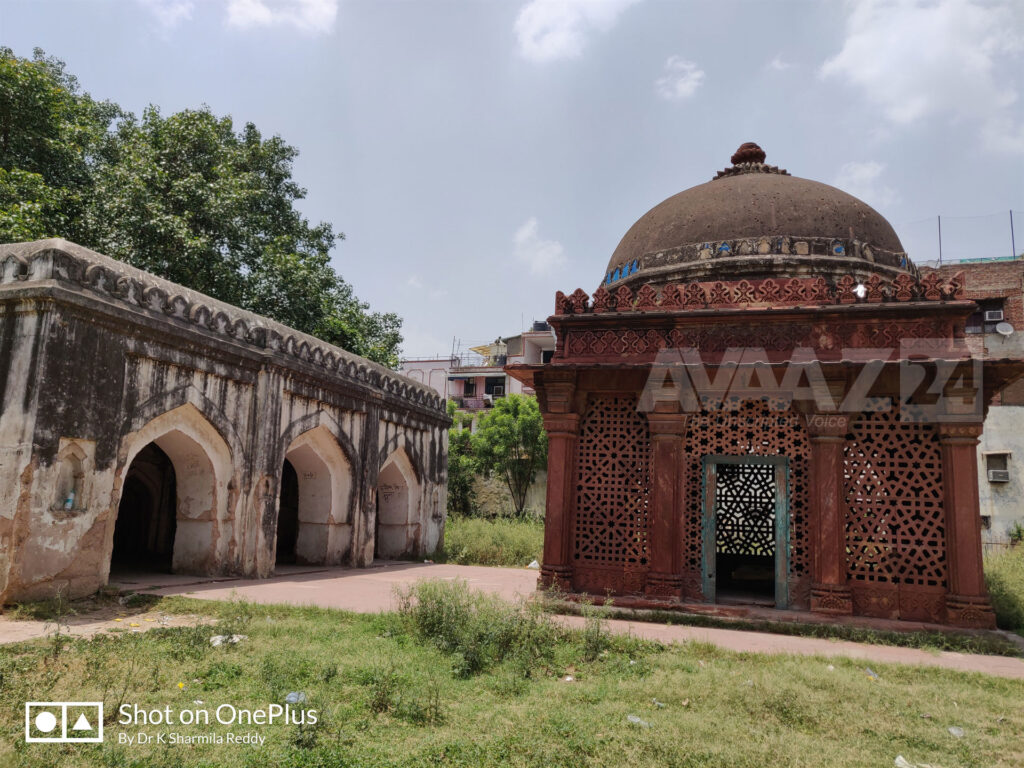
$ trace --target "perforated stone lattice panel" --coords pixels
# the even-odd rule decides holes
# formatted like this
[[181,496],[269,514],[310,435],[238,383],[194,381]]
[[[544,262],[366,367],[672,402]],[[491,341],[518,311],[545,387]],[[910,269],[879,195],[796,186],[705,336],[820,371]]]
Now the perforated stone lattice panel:
[[636,396],[603,396],[592,398],[581,422],[576,457],[576,489],[574,531],[574,558],[577,564],[589,566],[618,566],[631,570],[646,570],[648,562],[648,506],[650,478],[649,474],[651,447],[646,417],[637,410]]
[[720,464],[717,469],[717,479],[715,491],[715,528],[716,550],[719,554],[766,556],[773,556],[775,552],[775,513],[776,497],[775,466],[768,464]]
[[701,459],[709,455],[738,455],[785,456],[789,458],[789,543],[790,549],[789,568],[791,580],[809,575],[808,532],[807,510],[808,504],[809,443],[803,419],[800,414],[760,401],[735,402],[724,403],[724,408],[694,414],[690,420],[684,442],[684,449],[688,460],[686,511],[683,522],[683,568],[700,573],[702,562],[701,517],[703,488]]
[[848,577],[854,582],[898,584],[925,587],[945,587],[947,575],[946,548],[944,524],[941,448],[934,425],[902,421],[897,410],[862,414],[853,424],[844,451],[845,520]]

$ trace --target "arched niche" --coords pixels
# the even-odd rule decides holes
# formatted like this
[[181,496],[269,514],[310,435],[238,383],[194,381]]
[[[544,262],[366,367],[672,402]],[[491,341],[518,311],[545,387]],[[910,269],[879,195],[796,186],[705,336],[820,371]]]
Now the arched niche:
[[55,497],[50,507],[68,512],[85,509],[88,505],[86,491],[87,467],[90,463],[90,458],[84,448],[76,442],[63,440],[57,458],[58,474]]
[[289,498],[282,497],[279,506],[279,516],[294,508],[295,521],[278,520],[281,533],[289,529],[291,521],[295,523],[294,550],[289,540],[285,551],[278,547],[278,562],[283,563],[289,560],[302,564],[340,564],[351,550],[352,528],[352,515],[351,506],[353,477],[351,465],[334,435],[324,426],[318,426],[298,436],[289,446],[285,456],[286,464],[282,471],[282,481],[289,470],[295,472],[295,489],[290,488],[291,483],[281,482],[282,491],[289,494]]
[[398,448],[386,460],[378,476],[376,506],[375,557],[386,559],[397,559],[409,557],[415,553],[419,535],[419,518],[418,514],[419,484],[413,466],[404,450]]

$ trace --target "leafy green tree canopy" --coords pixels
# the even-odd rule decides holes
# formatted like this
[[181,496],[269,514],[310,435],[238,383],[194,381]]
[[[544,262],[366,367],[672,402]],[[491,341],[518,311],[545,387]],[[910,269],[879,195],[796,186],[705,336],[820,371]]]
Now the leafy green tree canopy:
[[460,414],[454,414],[454,401],[448,401],[450,417],[454,415],[452,426],[448,433],[447,496],[448,501],[447,506],[450,513],[466,516],[471,514],[476,504],[476,496],[473,485],[475,473],[475,464],[472,453],[472,437],[469,427],[464,424]]
[[496,474],[504,480],[510,492],[517,515],[523,515],[528,489],[535,479],[537,471],[545,467],[547,459],[547,437],[537,402],[534,397],[512,394],[497,400],[493,408],[480,417],[477,430],[472,436],[472,451],[478,470],[486,476]]
[[326,222],[311,224],[295,207],[307,192],[292,180],[292,164],[298,152],[279,137],[264,138],[251,122],[236,132],[230,117],[218,117],[207,107],[163,116],[157,107],[148,107],[140,119],[108,102],[95,102],[66,71],[63,63],[36,50],[32,59],[21,59],[5,48],[0,49],[0,242],[63,236],[173,281],[273,319],[391,367],[397,367],[401,321],[394,313],[372,313],[330,265],[330,250],[343,235]]

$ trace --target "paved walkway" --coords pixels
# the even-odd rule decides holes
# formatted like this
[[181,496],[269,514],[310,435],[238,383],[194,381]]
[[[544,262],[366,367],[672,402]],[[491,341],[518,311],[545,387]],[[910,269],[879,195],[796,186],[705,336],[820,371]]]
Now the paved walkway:
[[[214,579],[158,574],[120,574],[111,578],[111,584],[144,593],[218,600],[241,598],[254,602],[320,606],[367,613],[385,611],[395,608],[394,587],[426,578],[466,581],[474,588],[497,594],[507,599],[535,592],[537,572],[532,570],[402,562],[377,564],[367,569],[287,567],[272,579],[258,580],[230,578]],[[733,651],[847,657],[878,663],[894,663],[930,666],[985,673],[1008,678],[1024,679],[1024,660],[1017,658],[942,652],[726,629],[678,626],[636,621],[608,620],[609,630],[667,643],[691,641],[707,642]],[[110,616],[98,621],[88,616],[75,634],[85,634],[123,626],[127,623],[140,625],[131,629],[141,631],[161,624],[155,614],[142,614],[134,617]],[[42,622],[11,622],[0,617],[0,643],[41,636],[47,633]],[[583,618],[564,615],[558,619],[568,626],[582,626]]]

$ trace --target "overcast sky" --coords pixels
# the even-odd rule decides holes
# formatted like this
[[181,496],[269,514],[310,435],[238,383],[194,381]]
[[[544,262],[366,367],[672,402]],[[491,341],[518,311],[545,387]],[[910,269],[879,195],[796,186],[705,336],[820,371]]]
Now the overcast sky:
[[1017,251],[1024,250],[1024,2],[690,2],[662,0],[406,0],[4,0],[0,8],[0,42],[27,57],[36,45],[65,61],[87,91],[138,113],[150,102],[169,112],[203,104],[299,147],[294,177],[309,190],[302,209],[312,220],[329,220],[348,237],[334,250],[334,265],[374,309],[398,312],[405,319],[406,355],[448,354],[455,336],[466,346],[517,333],[523,324],[550,314],[555,290],[594,289],[618,240],[638,217],[667,196],[711,178],[743,141],[757,141],[770,162],[798,175],[837,185],[874,206],[892,222],[913,260],[937,258],[936,215],[943,215],[944,257],[1010,255],[1009,209],[1018,211]]

